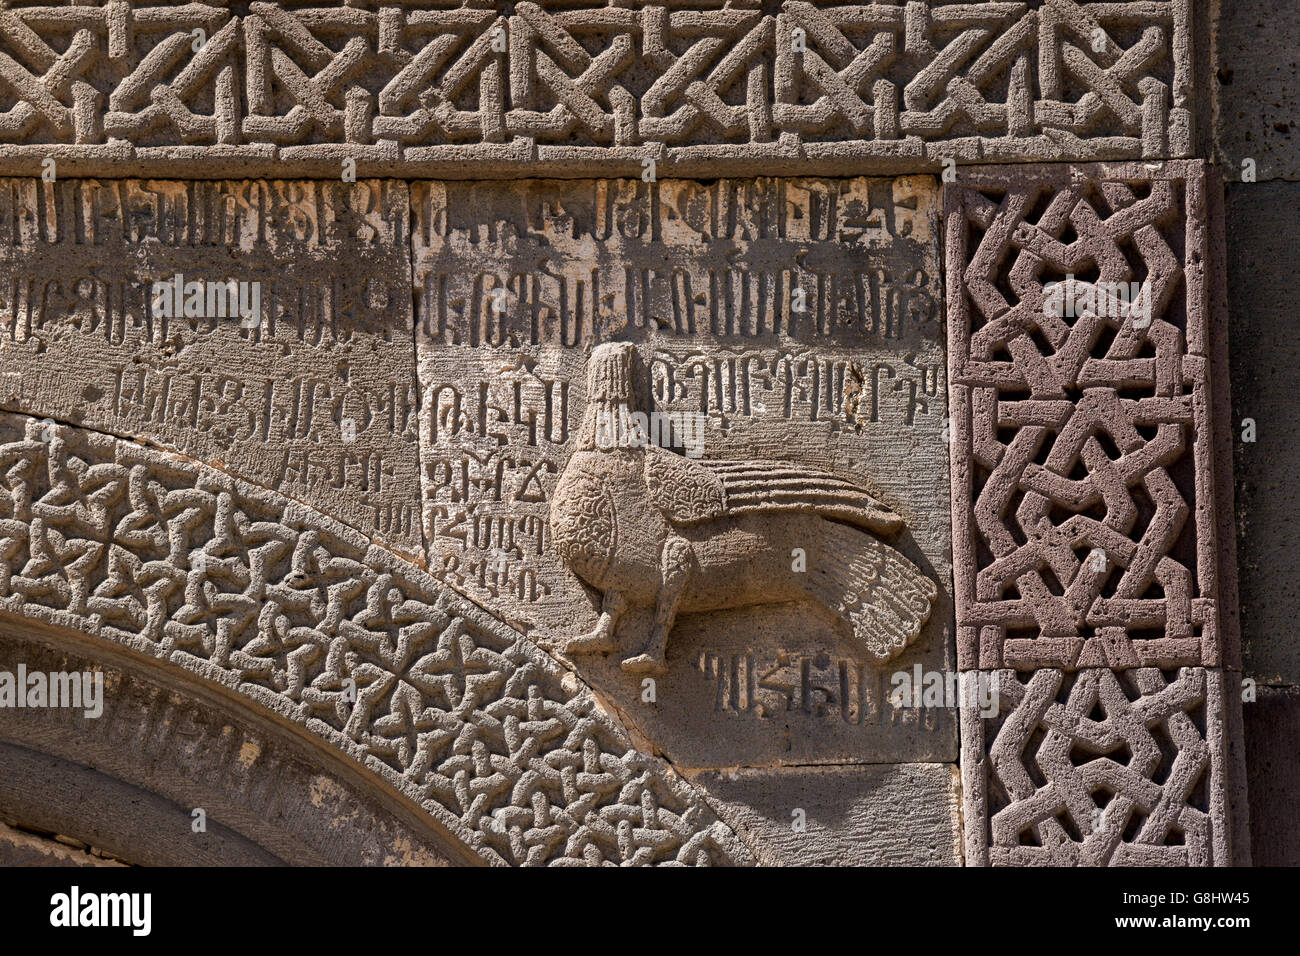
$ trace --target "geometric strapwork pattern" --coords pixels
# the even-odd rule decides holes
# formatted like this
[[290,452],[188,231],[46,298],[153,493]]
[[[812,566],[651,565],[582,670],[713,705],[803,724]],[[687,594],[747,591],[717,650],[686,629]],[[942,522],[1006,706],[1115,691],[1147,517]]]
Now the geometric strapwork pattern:
[[955,576],[961,666],[966,669],[1220,666],[1206,313],[1203,170],[1198,162],[1165,163],[1162,170],[1120,166],[973,170],[946,191],[947,266]]
[[35,161],[59,144],[58,156],[134,163],[134,171],[178,159],[241,163],[242,176],[353,157],[364,170],[387,164],[449,170],[472,159],[478,176],[550,166],[608,176],[610,160],[638,163],[647,156],[683,173],[692,162],[708,161],[710,175],[753,169],[755,160],[802,160],[802,175],[840,163],[914,164],[919,159],[1075,160],[1187,156],[1191,141],[1189,0],[1017,3],[883,0],[872,4],[750,0],[491,3],[481,0],[206,2],[9,0],[0,15],[0,159]]
[[1222,773],[1223,730],[1221,672],[1203,668],[1169,670],[1139,668],[1126,671],[1093,669],[1071,672],[1045,668],[1026,675],[1010,670],[981,673],[986,680],[997,677],[1001,711],[997,717],[964,721],[963,744],[967,863],[971,865],[1168,866],[1225,865],[1229,859]]
[[359,534],[295,502],[180,457],[107,436],[18,415],[0,414],[0,614],[81,632],[195,672],[304,727],[400,790],[489,862],[522,865],[737,864],[751,862],[747,848],[716,817],[696,790],[657,758],[638,751],[620,727],[601,712],[590,691],[524,638]]

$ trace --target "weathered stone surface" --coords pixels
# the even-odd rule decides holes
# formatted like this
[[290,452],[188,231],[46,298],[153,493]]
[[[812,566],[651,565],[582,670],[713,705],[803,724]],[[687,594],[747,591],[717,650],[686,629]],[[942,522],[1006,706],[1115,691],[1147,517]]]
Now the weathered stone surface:
[[1256,866],[1300,866],[1300,832],[1296,829],[1300,814],[1300,729],[1300,688],[1258,686],[1255,701],[1243,703],[1245,760],[1248,782],[1251,861]]
[[24,416],[0,414],[0,618],[55,627],[189,671],[312,733],[423,808],[440,827],[490,862],[525,864],[744,863],[750,854],[691,787],[661,761],[635,749],[621,726],[601,712],[590,691],[525,639],[362,535],[297,503],[173,454]]
[[1235,699],[1224,693],[1224,671],[1197,664],[1219,664],[1236,645],[1223,634],[1236,622],[1219,614],[1221,506],[1227,500],[1214,485],[1226,404],[1211,393],[1210,367],[1224,371],[1210,291],[1221,262],[1209,247],[1204,169],[1195,162],[1041,170],[1032,185],[1010,168],[974,171],[946,196],[949,354],[954,426],[952,469],[959,657],[963,667],[999,677],[1000,716],[961,715],[967,862],[1000,865],[1226,865],[1235,859],[1229,784],[1240,787],[1238,754],[1231,746]]
[[0,823],[0,867],[58,866],[79,867],[114,867],[124,865],[118,861],[103,858],[85,850],[67,845],[53,838],[13,828]]
[[[1300,641],[1296,641],[1300,609],[1300,558],[1294,545],[1300,532],[1300,501],[1294,493],[1295,476],[1300,465],[1300,422],[1294,412],[1295,395],[1300,394],[1300,347],[1290,330],[1295,320],[1294,277],[1300,273],[1300,244],[1293,239],[1294,210],[1300,201],[1300,183],[1229,184],[1226,205],[1226,246],[1228,261],[1228,295],[1231,306],[1232,433],[1235,453],[1237,534],[1243,665],[1247,676],[1266,683],[1300,684]],[[1240,441],[1253,422],[1253,442]]]
[[[893,180],[765,180],[706,184],[615,180],[479,185],[433,183],[414,186],[418,343],[425,526],[431,573],[510,621],[553,631],[548,640],[630,719],[686,766],[838,760],[943,760],[955,754],[954,726],[909,729],[840,705],[839,668],[854,697],[886,667],[949,669],[948,526],[935,185],[928,177]],[[756,656],[747,678],[788,685],[754,722],[717,707],[716,654]],[[798,668],[810,666],[829,690],[801,691]],[[664,684],[655,707],[645,709],[646,675]],[[634,438],[627,423],[648,413],[649,442]],[[745,610],[798,602],[803,614]]]
[[[1238,578],[1238,552],[1235,491],[1234,448],[1239,436],[1235,425],[1229,339],[1231,325],[1228,304],[1228,259],[1226,247],[1225,185],[1220,168],[1207,165],[1205,194],[1209,253],[1206,267],[1209,375],[1212,383],[1210,413],[1214,425],[1209,455],[1216,497],[1214,507],[1217,553],[1217,614],[1221,658],[1229,670],[1240,671],[1242,658],[1242,635]],[[1240,742],[1240,733],[1235,733],[1234,739]],[[1244,772],[1238,778],[1244,782]]]
[[761,768],[709,771],[691,775],[692,782],[703,790],[724,820],[754,844],[761,865],[946,866],[961,865],[959,773],[952,764],[902,764],[889,766],[801,768]]
[[305,6],[295,0],[237,5],[120,0],[96,5],[56,6],[41,0],[14,0],[1,41],[8,98],[0,120],[0,172],[33,176],[51,156],[73,175],[96,175],[109,163],[126,176],[338,175],[342,161],[352,158],[362,174],[455,177],[542,175],[638,175],[646,159],[679,176],[841,174],[914,170],[948,157],[970,161],[1067,160],[1185,156],[1191,143],[1190,0],[1081,4],[1060,0],[1032,4],[923,2],[873,4],[696,0],[687,5],[640,0],[617,6],[555,0],[496,7],[425,0],[396,5],[378,0]]
[[[416,506],[418,459],[408,243],[408,192],[404,183],[100,181],[5,180],[0,192],[0,406],[165,445],[320,508],[412,557],[422,550]],[[238,282],[242,312],[216,293],[230,280]],[[185,289],[168,296],[152,285],[180,275]]]
[[1300,7],[1290,2],[1254,3],[1221,2],[1212,5],[1216,15],[1212,25],[1215,74],[1205,86],[1213,101],[1215,154],[1229,181],[1241,180],[1244,160],[1252,160],[1255,180],[1300,179],[1300,152],[1297,141],[1300,134],[1300,65],[1296,56],[1296,39],[1300,34]]
[[1164,672],[1152,667],[1119,671],[1099,669],[980,672],[998,681],[1000,714],[987,719],[963,710],[962,765],[966,861],[973,865],[1230,866],[1232,843],[1225,785],[1224,673],[1216,669],[1188,668]]
[[1206,282],[1207,236],[1203,167],[1197,162],[1149,166],[1038,167],[1026,183],[1023,168],[980,169],[948,188],[946,201],[949,361],[953,413],[952,490],[959,656],[963,668],[1215,665],[1223,661],[1217,608],[1218,554]]
[[[77,652],[122,675],[111,718],[91,728],[36,712],[0,724],[0,806],[23,809],[0,852],[51,860],[37,834],[146,851],[133,862],[306,863],[678,864],[937,863],[969,863],[1245,863],[1247,832],[1231,456],[1253,456],[1241,484],[1249,675],[1298,682],[1287,451],[1269,443],[1294,431],[1287,398],[1287,299],[1257,274],[1288,263],[1285,189],[1253,195],[1226,268],[1218,172],[1191,156],[1217,156],[1232,179],[1248,157],[1258,178],[1293,176],[1295,67],[1273,42],[1296,18],[1192,0],[811,0],[407,0],[108,0],[97,4],[7,0],[0,11],[0,177],[0,220],[0,659]],[[1003,679],[999,716],[961,715],[942,691],[958,675]],[[1224,275],[1245,312],[1230,406]],[[202,847],[184,833],[186,802],[222,804]],[[257,289],[247,317],[211,304],[225,280]],[[1090,300],[1082,315],[1044,312],[1065,278]],[[1093,293],[1121,282],[1139,298],[1099,305]],[[410,834],[373,808],[414,812]],[[1233,445],[1245,416],[1262,439]],[[791,802],[807,814],[808,831],[790,829]]]

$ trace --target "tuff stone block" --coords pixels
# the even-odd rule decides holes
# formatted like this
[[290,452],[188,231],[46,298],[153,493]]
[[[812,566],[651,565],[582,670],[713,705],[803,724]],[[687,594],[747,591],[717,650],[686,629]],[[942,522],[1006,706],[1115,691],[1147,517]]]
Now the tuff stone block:
[[1206,199],[1203,167],[1194,161],[1152,166],[1008,167],[971,171],[945,190],[955,573],[959,654],[962,668],[1214,666],[1224,661],[1218,603],[1219,565],[1214,428],[1210,373],[1213,356],[1208,324]]
[[929,176],[896,179],[768,179],[712,182],[604,180],[417,184],[413,191],[424,508],[431,574],[520,627],[532,627],[630,721],[683,766],[955,759],[956,729],[950,717],[898,713],[882,701],[893,669],[951,671],[944,387],[938,273],[937,188]]
[[621,717],[679,769],[787,765],[880,763],[957,760],[958,719],[952,700],[900,697],[898,674],[920,689],[917,673],[947,672],[927,662],[942,655],[942,648],[928,648],[926,655],[910,654],[880,665],[861,646],[800,605],[762,605],[726,613],[683,615],[674,627],[668,646],[667,673],[655,679],[653,700],[643,693],[644,678],[623,674],[619,665],[623,654],[572,656],[586,678],[616,706]]
[[1250,170],[1257,182],[1300,179],[1300,154],[1296,147],[1300,106],[1300,72],[1295,55],[1296,38],[1300,31],[1300,7],[1284,2],[1249,4],[1222,2],[1213,5],[1214,19],[1211,25],[1215,75],[1208,77],[1201,100],[1212,100],[1214,154],[1224,169],[1226,180],[1241,182],[1246,159],[1253,164]]
[[1226,195],[1227,294],[1233,309],[1229,347],[1232,366],[1231,436],[1235,453],[1236,511],[1243,664],[1246,675],[1263,683],[1300,685],[1300,650],[1296,623],[1300,616],[1300,566],[1294,544],[1300,531],[1300,502],[1291,491],[1299,462],[1300,428],[1293,410],[1295,394],[1300,394],[1300,351],[1290,330],[1295,315],[1293,282],[1300,269],[1300,248],[1290,235],[1294,218],[1290,213],[1300,201],[1300,183],[1276,182],[1228,185]]
[[175,449],[327,511],[412,558],[423,557],[418,511],[417,405],[410,289],[408,190],[402,182],[3,180],[0,191],[0,406]]
[[945,866],[961,865],[959,771],[952,764],[902,764],[807,768],[760,768],[709,771],[690,775],[692,782],[706,794],[721,817],[754,844],[760,865]]

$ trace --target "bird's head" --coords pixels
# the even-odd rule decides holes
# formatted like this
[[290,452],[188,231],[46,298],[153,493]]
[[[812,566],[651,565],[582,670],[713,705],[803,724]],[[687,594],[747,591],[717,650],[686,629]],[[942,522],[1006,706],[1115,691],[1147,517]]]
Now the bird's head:
[[633,447],[634,443],[626,444],[620,438],[626,430],[627,413],[637,410],[632,376],[633,346],[625,342],[612,342],[599,345],[590,354],[587,376],[586,411],[578,439],[578,450],[585,450]]
[[587,389],[587,399],[589,403],[630,404],[633,396],[632,379],[632,362],[633,346],[625,342],[611,342],[599,345],[592,351],[588,366]]

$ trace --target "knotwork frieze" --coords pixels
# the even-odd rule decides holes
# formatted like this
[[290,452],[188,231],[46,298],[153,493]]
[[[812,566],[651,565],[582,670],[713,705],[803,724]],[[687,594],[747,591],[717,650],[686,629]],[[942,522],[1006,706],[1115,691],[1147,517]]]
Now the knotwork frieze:
[[1107,3],[953,3],[941,0],[863,4],[702,0],[698,3],[453,2],[426,0],[404,3],[168,3],[116,0],[94,6],[19,1],[7,5],[0,22],[0,172],[38,174],[46,157],[70,165],[65,174],[97,174],[107,163],[127,175],[336,175],[346,159],[368,174],[480,176],[639,174],[647,162],[675,175],[901,172],[956,161],[1080,160],[1187,156],[1191,146],[1191,37],[1189,0]]

